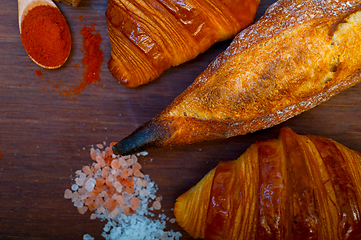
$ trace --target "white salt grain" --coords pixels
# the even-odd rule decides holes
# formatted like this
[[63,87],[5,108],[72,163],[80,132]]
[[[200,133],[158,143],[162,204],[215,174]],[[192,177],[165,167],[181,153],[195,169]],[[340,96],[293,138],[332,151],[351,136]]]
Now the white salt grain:
[[93,191],[94,187],[95,187],[96,181],[94,178],[89,178],[85,184],[85,187],[86,191],[90,192]]
[[84,184],[84,180],[79,178],[77,178],[76,177],[75,182],[78,186],[82,186]]
[[[104,228],[103,236],[107,240],[118,240],[141,239],[158,240],[162,239],[167,240],[177,240],[182,234],[171,231],[164,231],[165,227],[164,219],[169,220],[165,215],[157,220],[148,218],[156,215],[148,210],[161,210],[160,197],[156,197],[157,187],[154,182],[150,181],[149,175],[145,175],[140,171],[141,167],[135,155],[121,156],[114,155],[110,147],[106,147],[102,152],[99,148],[104,149],[105,143],[103,145],[99,144],[97,149],[90,148],[90,156],[94,161],[91,166],[84,166],[81,171],[77,169],[75,183],[72,187],[64,191],[64,198],[71,199],[78,210],[82,215],[89,209],[94,212],[90,215],[90,219],[102,218],[108,221]],[[94,240],[90,235],[85,234],[83,239],[88,240]],[[93,196],[94,188],[98,192],[94,200]],[[110,155],[112,160],[108,162]],[[98,186],[97,180],[101,181]],[[117,179],[122,179],[120,183]],[[153,207],[148,207],[150,203]],[[175,218],[170,220],[175,222]],[[107,163],[104,162],[107,157]],[[109,207],[115,204],[115,207]],[[129,183],[134,185],[130,186]]]
[[77,200],[74,202],[74,206],[78,208],[83,207],[83,202]]
[[149,196],[150,192],[149,190],[143,189],[139,191],[139,196],[142,198]]
[[83,236],[83,240],[94,240],[93,236],[92,238],[91,235],[87,234],[86,234]]
[[76,191],[79,189],[79,185],[75,184],[73,184],[72,183],[71,190]]

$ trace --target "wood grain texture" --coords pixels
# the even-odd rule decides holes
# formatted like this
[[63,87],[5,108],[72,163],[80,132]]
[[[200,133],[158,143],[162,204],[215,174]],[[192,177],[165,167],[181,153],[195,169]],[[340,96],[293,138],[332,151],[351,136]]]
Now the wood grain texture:
[[[96,85],[87,88],[74,100],[64,98],[60,93],[61,89],[81,81],[83,68],[72,66],[82,62],[82,38],[80,31],[83,26],[96,22],[96,28],[104,39],[102,47],[107,62],[110,56],[110,44],[107,35],[106,20],[104,14],[107,4],[107,0],[82,0],[77,8],[61,3],[56,3],[69,23],[73,43],[71,55],[63,67],[56,70],[43,70],[33,63],[26,54],[21,42],[17,19],[17,2],[0,0],[0,47],[0,153],[4,154],[0,162],[0,239],[82,239],[83,234],[88,233],[100,240],[104,222],[89,219],[90,213],[81,216],[70,201],[63,198],[64,190],[70,187],[73,182],[70,177],[75,171],[85,165],[90,164],[89,146],[101,142],[118,141],[131,133],[134,129],[152,118],[162,110],[191,83],[206,67],[211,61],[229,45],[230,41],[219,43],[195,59],[178,67],[172,68],[150,84],[134,89],[125,88],[108,72],[106,61],[102,65],[101,81],[103,88]],[[176,198],[195,184],[221,161],[236,159],[253,143],[258,140],[277,137],[281,127],[287,126],[299,134],[314,134],[331,138],[352,149],[361,151],[361,85],[356,85],[313,109],[272,128],[243,136],[169,149],[161,149],[149,151],[149,155],[139,159],[144,171],[159,187],[158,194],[163,197],[162,207],[166,216],[173,217],[172,209]],[[182,232],[184,239],[192,239],[178,225],[167,223],[168,228]],[[260,1],[259,17],[274,0]],[[42,76],[36,76],[35,70],[41,70]]]

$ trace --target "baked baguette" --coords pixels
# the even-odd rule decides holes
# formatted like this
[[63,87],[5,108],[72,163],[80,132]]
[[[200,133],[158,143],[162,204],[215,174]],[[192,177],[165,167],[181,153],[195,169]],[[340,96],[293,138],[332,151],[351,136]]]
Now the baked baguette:
[[277,240],[300,239],[342,240],[361,239],[361,153],[352,150],[330,139],[324,137],[308,135],[298,135],[288,128],[282,128],[278,139],[270,139],[253,144],[237,160],[219,163],[216,168],[210,171],[199,183],[183,194],[175,202],[174,212],[177,221],[193,238],[244,240],[273,239]]
[[81,0],[56,0],[57,2],[61,2],[60,1],[65,3],[74,7],[77,7],[79,4]]
[[165,109],[157,116],[137,129],[130,135],[114,146],[115,153],[124,155],[157,147],[166,147],[245,134],[276,125],[327,100],[334,95],[361,81],[361,56],[359,52],[361,48],[361,6],[359,1],[281,0],[271,6],[260,20],[238,34],[227,49],[215,59],[195,81]]
[[106,13],[108,30],[111,46],[111,58],[108,63],[108,67],[113,76],[126,86],[133,87],[148,83],[156,78],[167,69],[193,59],[216,42],[232,38],[241,30],[253,22],[257,12],[259,0],[185,0],[181,1],[171,0],[109,0]]

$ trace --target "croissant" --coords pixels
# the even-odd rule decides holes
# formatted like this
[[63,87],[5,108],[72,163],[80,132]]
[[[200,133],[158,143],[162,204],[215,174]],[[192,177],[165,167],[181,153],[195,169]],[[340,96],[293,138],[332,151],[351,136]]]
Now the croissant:
[[193,238],[245,240],[272,239],[278,240],[297,239],[345,240],[354,239],[361,239],[361,152],[354,151],[328,138],[310,135],[298,135],[288,128],[282,128],[278,139],[271,139],[258,142],[250,146],[237,160],[219,163],[216,168],[210,171],[199,183],[183,194],[175,202],[174,212],[177,221]]
[[111,57],[108,63],[108,68],[114,77],[127,87],[135,87],[148,83],[156,78],[167,69],[193,59],[216,42],[232,38],[241,30],[253,22],[257,12],[259,0],[184,0],[180,1],[172,0],[109,0],[106,14],[108,30],[111,46]]
[[215,59],[193,83],[156,117],[141,126],[113,147],[114,152],[125,155],[154,148],[167,147],[215,139],[227,138],[271,127],[315,106],[360,81],[361,63],[361,33],[361,2],[341,0],[335,1],[309,0],[280,0],[271,6],[260,20],[238,34],[227,49]]

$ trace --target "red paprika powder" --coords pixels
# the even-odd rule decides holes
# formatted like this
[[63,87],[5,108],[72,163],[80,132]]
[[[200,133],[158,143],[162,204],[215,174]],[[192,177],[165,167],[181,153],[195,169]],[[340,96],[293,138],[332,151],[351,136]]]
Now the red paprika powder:
[[[88,86],[95,83],[100,82],[100,75],[102,62],[104,61],[104,57],[103,52],[101,48],[102,37],[100,36],[99,32],[95,31],[95,25],[93,22],[90,27],[84,25],[80,32],[83,37],[83,48],[82,50],[83,54],[82,65],[85,69],[83,75],[83,81],[77,85],[71,86],[71,89],[63,91],[62,94],[68,97],[78,95]],[[102,86],[101,83],[98,85]]]
[[21,25],[21,36],[22,42],[27,53],[38,63],[47,68],[56,68],[61,66],[67,60],[71,47],[71,36],[69,28],[65,19],[58,8],[47,5],[43,6],[39,6],[35,7],[28,12],[24,18]]

